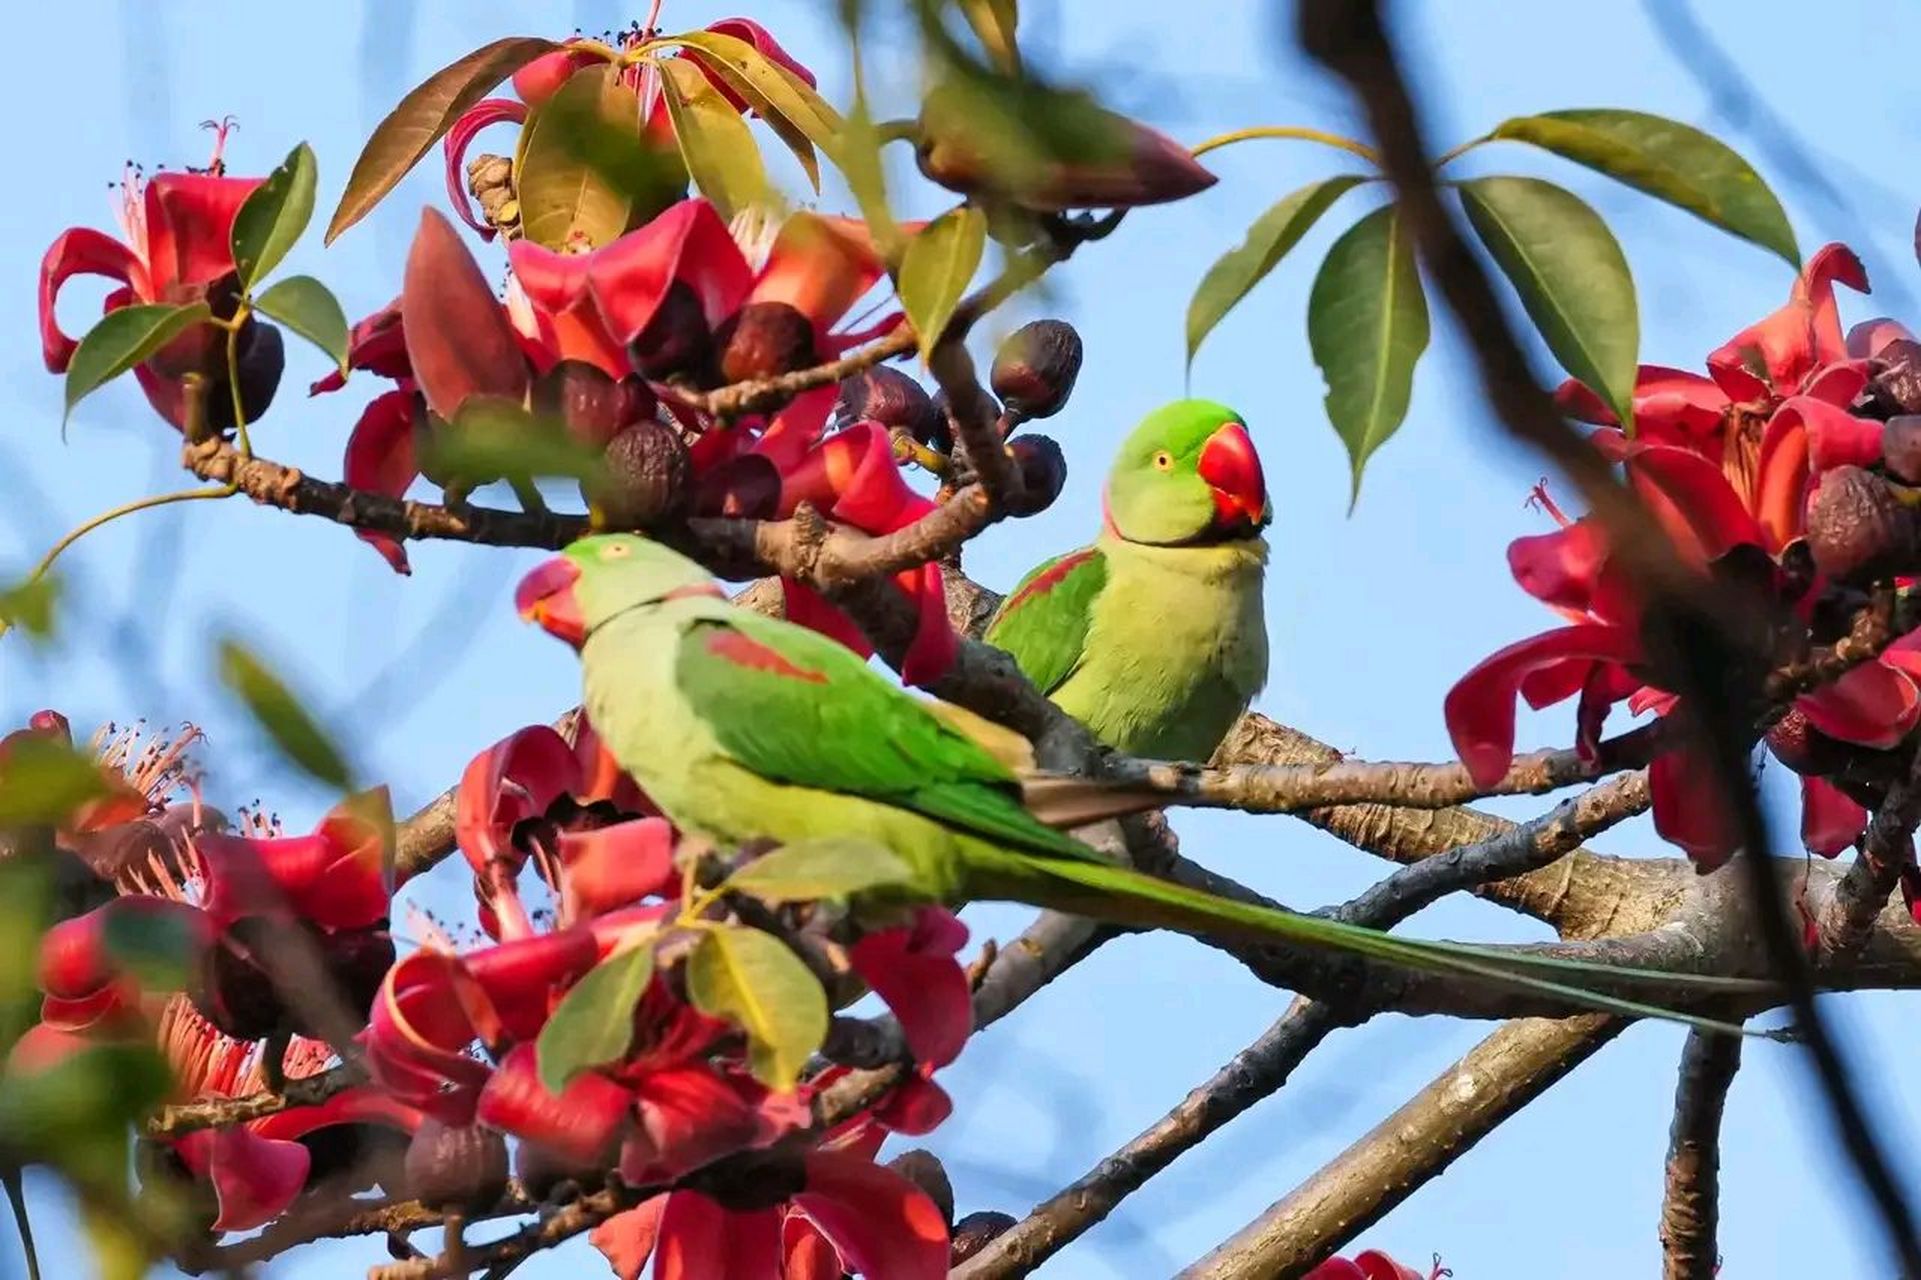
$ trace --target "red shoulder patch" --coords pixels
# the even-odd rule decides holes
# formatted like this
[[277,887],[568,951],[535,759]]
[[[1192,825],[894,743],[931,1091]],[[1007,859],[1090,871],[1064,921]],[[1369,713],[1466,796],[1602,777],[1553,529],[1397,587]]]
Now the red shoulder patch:
[[1003,607],[1010,610],[1020,605],[1031,597],[1044,593],[1060,583],[1076,569],[1097,554],[1096,549],[1090,547],[1064,555],[1044,572],[1038,575],[1006,601]]
[[776,650],[732,629],[719,629],[708,633],[703,642],[708,653],[736,666],[820,684],[826,683],[825,675],[796,666]]

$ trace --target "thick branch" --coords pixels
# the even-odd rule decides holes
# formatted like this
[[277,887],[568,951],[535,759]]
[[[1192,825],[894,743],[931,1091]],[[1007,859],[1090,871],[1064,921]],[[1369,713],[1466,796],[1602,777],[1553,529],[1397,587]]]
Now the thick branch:
[[1863,845],[1848,871],[1815,918],[1819,948],[1830,957],[1847,958],[1859,953],[1877,916],[1898,883],[1902,867],[1915,859],[1913,836],[1921,817],[1921,756],[1917,757],[1908,777],[1891,788],[1869,825]]
[[1658,1232],[1664,1249],[1664,1280],[1713,1280],[1718,1268],[1716,1237],[1718,1221],[1719,1135],[1726,1096],[1740,1063],[1741,1037],[1696,1030],[1689,1034],[1682,1056],[1666,1168],[1666,1190]]
[[1606,1043],[1627,1024],[1613,1018],[1591,1015],[1565,1020],[1523,1020],[1503,1026],[1336,1159],[1201,1260],[1179,1273],[1186,1280],[1289,1280],[1301,1276],[1432,1179],[1488,1133],[1532,1101]]

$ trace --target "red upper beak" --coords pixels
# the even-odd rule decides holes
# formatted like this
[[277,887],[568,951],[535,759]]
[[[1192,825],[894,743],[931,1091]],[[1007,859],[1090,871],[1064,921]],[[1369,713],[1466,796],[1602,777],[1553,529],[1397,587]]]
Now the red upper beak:
[[567,556],[555,556],[537,566],[520,581],[515,594],[515,604],[522,617],[537,623],[550,633],[572,645],[578,646],[584,642],[586,629],[573,589],[582,571]]
[[1204,445],[1197,463],[1198,475],[1211,487],[1217,511],[1217,525],[1224,528],[1244,525],[1252,529],[1264,528],[1269,522],[1264,476],[1258,455],[1244,427],[1239,422],[1228,422],[1214,432]]

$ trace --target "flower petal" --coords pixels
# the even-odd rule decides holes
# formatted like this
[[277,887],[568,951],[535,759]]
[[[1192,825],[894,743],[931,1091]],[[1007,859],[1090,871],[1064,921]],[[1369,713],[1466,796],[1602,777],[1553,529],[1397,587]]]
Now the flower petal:
[[[808,451],[818,446],[838,395],[838,387],[830,385],[800,393],[778,411],[753,445],[752,452],[767,458],[782,475],[782,492],[784,505],[790,483],[820,484],[818,479],[789,481],[788,472],[809,469]],[[820,494],[822,508],[832,503],[839,489],[831,486]]]
[[776,1208],[740,1213],[730,1212],[697,1191],[682,1190],[671,1193],[662,1217],[656,1249],[654,1280],[779,1280],[780,1217]]
[[817,339],[833,327],[878,280],[886,268],[864,223],[854,219],[825,216],[803,211],[795,213],[783,223],[746,301],[790,304],[814,322]]
[[[586,281],[610,335],[623,349],[645,328],[673,283],[683,283],[693,290],[711,327],[738,310],[752,282],[749,267],[719,214],[705,199],[693,198],[678,202],[650,222],[590,254],[580,256]],[[521,259],[551,278],[555,265],[548,254],[526,251],[517,243],[513,251],[515,269],[535,301],[541,303],[546,280],[529,280]]]
[[1733,546],[1743,543],[1766,547],[1764,530],[1719,467],[1693,452],[1670,446],[1650,446],[1634,450],[1626,462],[1629,481],[1681,552],[1696,564],[1705,564],[1721,557]]
[[[342,477],[349,487],[396,498],[402,497],[418,475],[414,437],[417,394],[408,388],[377,396],[362,413],[347,441]],[[375,548],[399,574],[411,572],[406,550],[399,541],[386,533],[358,530],[355,535]]]
[[1810,724],[1829,736],[1847,742],[1878,749],[1890,749],[1899,743],[1921,718],[1921,694],[1911,676],[1884,663],[1870,662],[1854,667],[1836,681],[1796,698],[1795,706],[1805,714]]
[[[971,993],[965,972],[954,956],[953,932],[939,919],[922,926],[921,919],[933,914],[953,921],[952,914],[939,908],[921,908],[915,924],[868,933],[850,948],[847,956],[853,969],[887,1004],[899,1022],[909,1048],[918,1063],[936,1068],[952,1062],[959,1054],[973,1028]],[[964,943],[966,935],[963,925],[959,936]]]
[[633,1083],[640,1126],[623,1145],[620,1167],[623,1179],[636,1186],[676,1178],[726,1155],[765,1143],[757,1101],[742,1085],[703,1064],[649,1072]]
[[1592,520],[1581,520],[1550,533],[1517,538],[1508,546],[1507,557],[1511,573],[1524,592],[1553,607],[1585,614],[1591,611],[1598,577],[1608,558],[1606,544],[1599,527]]
[[562,870],[563,892],[569,920],[594,916],[660,894],[678,882],[673,859],[675,836],[672,825],[660,817],[636,819],[589,831],[561,832],[556,843]]
[[1803,777],[1801,781],[1802,803],[1801,834],[1804,846],[1809,852],[1831,858],[1854,845],[1867,828],[1868,814],[1865,808],[1827,781],[1817,777]]
[[56,311],[57,296],[66,282],[77,275],[103,276],[130,286],[136,295],[147,297],[153,293],[144,264],[128,246],[102,232],[88,228],[74,228],[62,233],[47,250],[40,268],[38,310],[44,362],[50,373],[64,373],[78,344],[60,329]]
[[952,1100],[943,1088],[931,1080],[924,1071],[907,1076],[873,1108],[871,1114],[874,1120],[889,1131],[910,1136],[924,1135],[938,1128],[952,1114]]
[[342,803],[323,818],[312,835],[258,839],[203,832],[194,843],[207,877],[206,914],[222,929],[244,916],[291,914],[331,930],[365,929],[389,917],[392,888],[388,863],[393,841],[390,809],[384,824],[376,816],[387,804],[385,787]]
[[493,1042],[501,1032],[487,997],[456,956],[423,949],[399,960],[389,972],[371,1010],[368,1028],[362,1034],[370,1077],[397,1098],[452,1126],[472,1124],[477,1096],[492,1071],[465,1051],[478,1036]]
[[220,1209],[212,1228],[221,1232],[249,1231],[267,1224],[288,1208],[304,1188],[311,1165],[310,1151],[300,1142],[259,1137],[243,1124],[226,1128],[194,1132],[175,1143],[175,1149],[192,1174],[211,1183]]
[[943,571],[938,563],[929,563],[895,576],[895,580],[917,612],[917,629],[901,664],[900,675],[905,683],[918,688],[931,688],[947,675],[959,655],[959,640],[947,613]]
[[241,205],[264,181],[175,172],[157,174],[148,182],[144,194],[147,262],[153,294],[157,297],[173,284],[204,285],[236,269],[231,246],[232,227]]
[[626,1089],[604,1075],[590,1071],[575,1077],[559,1095],[548,1092],[538,1077],[533,1044],[520,1044],[508,1053],[481,1092],[476,1114],[481,1123],[548,1148],[572,1161],[594,1164],[611,1156],[628,1124],[633,1099]]
[[482,270],[450,222],[436,212],[426,208],[410,247],[405,267],[401,297],[406,348],[413,375],[430,409],[441,418],[452,421],[461,405],[475,396],[493,396],[520,403],[528,393],[531,375],[518,338]]
[[[115,921],[137,919],[168,922],[163,927],[178,933],[197,954],[212,944],[215,930],[207,915],[190,904],[150,895],[123,895],[79,916],[56,923],[40,937],[37,977],[41,991],[59,1001],[86,1001],[128,980],[107,939]],[[95,1017],[104,1016],[104,1010],[95,1010]]]
[[805,1153],[806,1186],[792,1199],[836,1246],[846,1266],[864,1276],[898,1280],[940,1280],[948,1274],[949,1234],[942,1212],[925,1192],[903,1175],[859,1157],[824,1149]]
[[[364,370],[382,377],[398,380],[410,378],[412,372],[406,349],[404,323],[400,301],[397,296],[392,302],[356,323],[350,331],[348,361],[350,369]],[[346,377],[337,370],[310,385],[310,396],[339,390],[346,385]]]
[[1649,765],[1654,824],[1659,835],[1682,849],[1703,874],[1722,865],[1738,844],[1732,820],[1710,767],[1689,747],[1679,747],[1662,754]]
[[863,658],[872,656],[874,649],[858,626],[840,609],[811,587],[783,576],[781,583],[783,594],[783,616],[789,621],[808,628],[833,639]]
[[1512,763],[1515,727],[1515,702],[1522,681],[1533,671],[1576,657],[1620,664],[1636,663],[1641,657],[1638,638],[1628,629],[1610,625],[1578,625],[1539,634],[1502,648],[1464,675],[1445,696],[1444,714],[1454,746],[1476,784],[1485,788],[1498,782]]
[[1764,398],[1770,393],[1788,395],[1800,391],[1804,380],[1816,369],[1849,356],[1840,326],[1833,288],[1837,282],[1866,293],[1869,285],[1858,258],[1844,246],[1833,242],[1815,253],[1807,262],[1784,307],[1736,335],[1707,358],[1714,379],[1733,400],[1750,401]]
[[494,227],[473,215],[465,180],[464,165],[465,154],[473,138],[484,129],[503,122],[525,123],[528,109],[524,103],[501,97],[479,101],[458,118],[443,140],[445,180],[449,198],[461,220],[481,234],[482,240],[491,241],[496,233]]
[[477,874],[485,873],[491,863],[501,859],[517,870],[526,857],[512,845],[515,824],[545,815],[553,802],[581,786],[580,761],[562,736],[546,725],[523,728],[475,756],[464,771],[456,792],[455,841]]
[[572,928],[500,943],[462,956],[463,965],[488,998],[507,1037],[517,1040],[532,1040],[539,1032],[564,990],[597,964],[601,954],[592,932],[585,928]]
[[638,1280],[654,1249],[668,1197],[658,1194],[634,1208],[614,1215],[601,1223],[589,1234],[589,1242],[606,1258],[618,1280]]

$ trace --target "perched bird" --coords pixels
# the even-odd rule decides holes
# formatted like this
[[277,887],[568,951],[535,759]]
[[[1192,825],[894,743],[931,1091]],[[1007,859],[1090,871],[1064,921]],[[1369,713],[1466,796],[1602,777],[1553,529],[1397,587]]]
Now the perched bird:
[[[531,572],[516,591],[520,612],[581,650],[586,714],[615,758],[680,829],[729,845],[767,838],[783,843],[828,837],[867,837],[896,854],[912,878],[870,896],[941,900],[1012,899],[1117,923],[1357,951],[1405,966],[1452,970],[1564,995],[1574,1003],[1657,1017],[1665,1012],[1517,971],[1584,969],[1581,964],[1396,937],[1338,921],[1225,899],[1113,864],[1046,821],[1053,795],[1066,794],[1067,825],[1155,806],[1156,797],[1115,785],[1034,773],[1026,740],[963,710],[908,695],[839,643],[812,631],[735,606],[700,565],[637,534],[585,537]],[[1087,795],[1112,790],[1106,813],[1094,812]]]
[[1125,440],[1109,472],[1104,494],[1105,524],[1094,544],[1044,562],[1021,581],[989,623],[984,639],[1009,653],[1036,686],[1108,747],[1151,758],[1205,762],[1265,684],[1269,660],[1261,595],[1267,546],[1262,534],[1271,517],[1260,460],[1239,414],[1210,400],[1181,400],[1150,413]]

